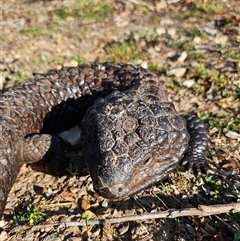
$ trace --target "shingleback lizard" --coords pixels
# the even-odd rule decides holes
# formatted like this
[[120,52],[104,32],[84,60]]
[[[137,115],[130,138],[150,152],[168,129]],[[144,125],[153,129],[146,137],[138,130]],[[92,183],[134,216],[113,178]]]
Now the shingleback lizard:
[[205,161],[204,154],[207,144],[207,131],[202,121],[194,115],[180,116],[176,111],[173,104],[168,101],[168,97],[163,82],[156,75],[141,67],[123,64],[97,63],[86,65],[80,65],[76,67],[64,67],[60,70],[51,70],[46,74],[36,75],[34,79],[25,81],[24,83],[2,91],[0,98],[0,216],[2,216],[8,194],[16,178],[22,163],[32,163],[44,159],[49,160],[49,166],[62,166],[64,161],[64,141],[58,136],[59,132],[81,122],[83,149],[93,182],[95,191],[104,197],[111,199],[120,199],[134,194],[152,185],[166,177],[177,165],[183,159],[183,163],[188,163],[189,167],[202,165]]

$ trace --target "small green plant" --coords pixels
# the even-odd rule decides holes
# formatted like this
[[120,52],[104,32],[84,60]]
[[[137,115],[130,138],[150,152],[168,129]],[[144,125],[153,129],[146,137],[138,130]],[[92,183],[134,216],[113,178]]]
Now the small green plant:
[[222,183],[220,179],[216,179],[216,178],[212,176],[207,176],[209,177],[205,177],[205,182],[207,185],[211,187],[209,192],[210,196],[214,198],[215,199],[219,199],[220,197],[219,193],[220,194],[223,188]]
[[173,188],[169,185],[164,183],[160,183],[159,188],[159,190],[155,193],[157,194],[168,195],[174,192]]
[[199,118],[204,121],[205,121],[210,117],[210,113],[207,111],[202,111],[201,113],[200,111],[200,115]]
[[79,173],[79,171],[76,165],[77,164],[75,164],[71,162],[70,162],[67,168],[66,167],[66,171],[70,174],[71,177],[77,176]]
[[37,224],[45,220],[47,214],[40,212],[39,207],[30,205],[30,206],[27,207],[26,211],[23,211],[18,214],[13,216],[13,219],[9,222],[13,225],[17,225],[30,224],[30,225]]
[[209,176],[204,176],[204,189],[207,190],[207,194],[212,197],[215,201],[226,202],[231,201],[234,199],[238,200],[240,197],[240,192],[235,185],[229,185],[222,180],[217,178],[217,177],[211,175]]
[[171,183],[165,182],[161,182],[159,186],[159,190],[155,193],[157,194],[164,195],[168,195],[175,194],[181,192],[185,193],[187,189],[188,191],[190,184],[190,179],[185,175],[179,171],[177,170],[176,172],[172,173],[169,177],[169,182]]
[[203,31],[200,30],[200,29],[194,28],[196,29],[192,29],[190,32],[190,35],[194,37],[196,36],[201,37],[203,37],[204,34]]
[[82,213],[81,218],[85,220],[86,220],[86,222],[92,218],[92,212],[88,210],[86,210],[86,211]]

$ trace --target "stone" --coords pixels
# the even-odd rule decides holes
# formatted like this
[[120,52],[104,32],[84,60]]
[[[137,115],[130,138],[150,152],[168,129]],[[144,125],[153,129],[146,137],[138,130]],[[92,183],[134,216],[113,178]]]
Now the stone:
[[230,138],[231,139],[236,139],[240,138],[240,135],[236,132],[228,130],[225,128],[224,127],[223,131],[226,137]]
[[176,35],[177,30],[174,28],[169,28],[168,30],[167,28],[167,32],[173,39]]
[[166,34],[166,28],[162,27],[158,27],[156,30],[156,32],[159,36],[160,35]]
[[80,130],[79,126],[74,126],[74,127],[66,131],[60,133],[59,135],[62,139],[68,143],[73,146],[77,146],[80,143],[81,139],[81,128]]
[[187,57],[187,52],[185,51],[183,52],[182,52],[178,59],[178,62],[183,63]]
[[206,27],[204,30],[206,33],[214,36],[218,33],[218,30],[214,28]]
[[174,68],[170,69],[167,73],[168,76],[172,76],[173,75],[177,77],[181,77],[186,73],[187,69],[183,67],[177,67],[179,68]]
[[187,87],[188,88],[190,88],[196,84],[196,81],[193,79],[189,79],[184,81],[183,80],[183,85]]

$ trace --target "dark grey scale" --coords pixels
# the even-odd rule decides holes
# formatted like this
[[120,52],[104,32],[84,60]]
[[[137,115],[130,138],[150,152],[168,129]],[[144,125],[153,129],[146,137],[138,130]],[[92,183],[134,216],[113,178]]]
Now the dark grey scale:
[[62,131],[77,125],[82,129],[81,135],[84,157],[87,162],[94,186],[95,191],[106,198],[115,199],[121,199],[135,194],[167,177],[170,172],[174,170],[182,159],[184,165],[198,170],[205,162],[204,152],[207,146],[207,130],[203,122],[194,115],[180,116],[176,111],[173,104],[168,101],[166,90],[163,83],[158,76],[138,66],[123,64],[94,63],[73,67],[64,67],[60,70],[51,70],[46,74],[36,75],[35,78],[15,87],[1,91],[0,100],[0,217],[3,212],[9,191],[12,186],[23,163],[32,163],[45,160],[48,168],[53,174],[58,175],[60,170],[66,166],[66,144],[58,134]]

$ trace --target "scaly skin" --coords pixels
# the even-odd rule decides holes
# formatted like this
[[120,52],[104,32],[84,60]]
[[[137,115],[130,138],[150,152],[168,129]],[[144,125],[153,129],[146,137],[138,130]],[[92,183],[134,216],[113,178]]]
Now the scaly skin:
[[[167,94],[162,81],[155,75],[142,68],[129,65],[104,63],[100,64],[81,65],[76,67],[53,70],[46,74],[37,76],[33,79],[5,91],[0,98],[0,216],[2,215],[6,202],[7,196],[16,178],[22,163],[32,163],[43,159],[50,160],[54,157],[54,165],[61,166],[64,153],[64,141],[56,134],[65,129],[81,122],[85,112],[89,108],[82,124],[84,148],[90,171],[96,191],[107,198],[123,198],[132,195],[164,178],[174,169],[188,149],[190,136],[193,144],[189,143],[192,150],[187,152],[188,157],[195,153],[200,153],[201,158],[206,147],[206,129],[198,118],[199,123],[189,135],[184,117],[178,115],[173,105],[167,101]],[[199,134],[197,130],[200,125],[203,130],[200,135],[202,143],[198,144],[199,138],[193,138]],[[198,163],[198,154],[189,161]],[[98,98],[99,99],[92,107],[92,103]],[[193,122],[187,119],[189,125]],[[111,92],[116,89],[120,92]],[[200,159],[200,164],[205,160]]]

